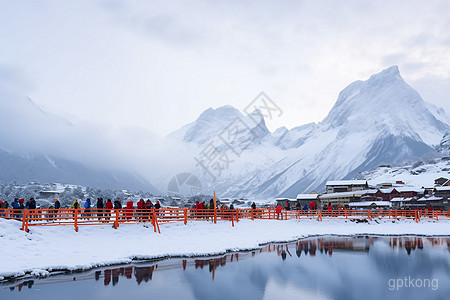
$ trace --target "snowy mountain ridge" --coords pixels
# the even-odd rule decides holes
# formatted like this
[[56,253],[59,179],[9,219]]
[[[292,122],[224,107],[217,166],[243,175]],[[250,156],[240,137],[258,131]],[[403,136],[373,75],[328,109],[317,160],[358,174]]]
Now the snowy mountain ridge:
[[[370,170],[382,164],[395,164],[415,160],[429,153],[436,153],[435,149],[450,126],[444,111],[425,102],[418,93],[403,80],[396,65],[373,75],[367,80],[353,82],[340,93],[334,106],[322,122],[307,124],[289,130],[283,127],[278,129],[273,133],[266,133],[258,142],[251,145],[241,159],[236,160],[230,168],[223,172],[218,180],[209,183],[209,187],[229,197],[264,197],[285,196],[294,197],[297,193],[323,190],[326,180],[353,178],[361,172]],[[191,128],[199,129],[200,118],[181,129],[190,133],[189,138],[183,141],[200,141],[198,135],[202,137],[200,145],[204,145],[214,137],[219,135],[220,129],[216,130],[212,124],[202,123],[203,128],[209,128],[206,135]],[[237,111],[229,107],[217,109],[215,123],[226,124],[228,120],[219,111],[232,111],[237,116]],[[202,172],[198,170],[196,174],[207,180]],[[180,130],[169,136],[176,138]],[[208,115],[215,112],[208,109]]]

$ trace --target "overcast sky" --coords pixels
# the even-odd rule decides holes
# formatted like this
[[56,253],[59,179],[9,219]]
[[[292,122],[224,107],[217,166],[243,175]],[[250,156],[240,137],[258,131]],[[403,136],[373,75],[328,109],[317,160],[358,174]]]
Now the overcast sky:
[[450,112],[450,1],[169,1],[99,1],[88,0],[66,1],[55,0],[15,1],[0,0],[0,77],[40,105],[43,109],[63,115],[73,121],[88,120],[115,127],[134,126],[148,129],[160,135],[165,135],[191,121],[207,108],[231,105],[242,110],[263,90],[283,111],[283,115],[267,122],[272,131],[280,126],[293,127],[310,122],[318,122],[327,114],[342,89],[353,81],[366,78],[391,65],[398,65],[403,77],[428,101]]

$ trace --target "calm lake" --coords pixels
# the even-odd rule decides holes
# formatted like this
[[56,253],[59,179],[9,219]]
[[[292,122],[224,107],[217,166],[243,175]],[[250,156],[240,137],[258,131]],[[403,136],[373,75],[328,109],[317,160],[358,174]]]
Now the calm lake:
[[408,237],[341,237],[328,236],[324,237],[304,239],[297,242],[267,245],[255,251],[232,253],[216,257],[188,258],[171,259],[95,269],[87,272],[56,275],[43,279],[31,278],[0,284],[0,299],[109,299],[222,299],[226,300],[241,299],[424,299],[449,299],[450,291],[450,238]]

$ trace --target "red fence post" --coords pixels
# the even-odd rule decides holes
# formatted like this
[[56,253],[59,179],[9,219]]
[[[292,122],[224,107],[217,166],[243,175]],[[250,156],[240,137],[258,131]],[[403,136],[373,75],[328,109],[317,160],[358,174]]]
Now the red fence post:
[[114,227],[116,230],[119,226],[119,210],[117,209],[113,210],[115,211],[115,216]]
[[186,226],[187,222],[187,208],[185,208],[184,211],[184,223]]
[[21,230],[28,232],[28,228],[27,223],[28,214],[26,209],[23,210],[22,219],[22,226]]
[[158,231],[159,234],[160,232],[159,225],[157,219],[157,214],[156,216],[155,211],[156,210],[152,209],[153,211],[153,218],[154,232]]
[[74,218],[74,223],[75,231],[78,232],[78,209],[75,209]]

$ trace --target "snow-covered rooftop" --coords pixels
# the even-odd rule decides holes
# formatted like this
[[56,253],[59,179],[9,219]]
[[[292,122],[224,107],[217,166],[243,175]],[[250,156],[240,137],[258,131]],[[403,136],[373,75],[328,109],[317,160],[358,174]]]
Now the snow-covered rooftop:
[[384,206],[388,207],[390,206],[390,202],[388,201],[364,201],[360,202],[353,202],[349,203],[349,206],[352,207],[367,207],[373,205],[373,204],[377,206]]
[[362,195],[371,194],[375,194],[377,190],[361,190],[359,191],[353,191],[337,193],[324,194],[319,197],[322,199],[332,198],[347,197],[361,197]]
[[414,198],[408,197],[410,198],[405,198],[397,197],[392,199],[389,201],[394,202],[408,202],[412,200]]
[[341,186],[358,185],[363,185],[367,184],[367,181],[365,180],[341,180],[339,181],[327,181],[326,186]]
[[450,191],[450,186],[444,186],[440,187],[436,187],[435,189],[438,191]]
[[430,196],[431,197],[426,198],[428,197],[423,197],[417,200],[420,201],[439,201],[443,199],[442,197]]
[[312,199],[310,200],[318,199],[319,195],[320,194],[298,194],[297,196],[297,200],[302,199]]

